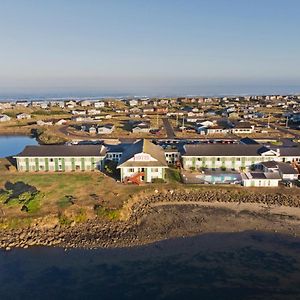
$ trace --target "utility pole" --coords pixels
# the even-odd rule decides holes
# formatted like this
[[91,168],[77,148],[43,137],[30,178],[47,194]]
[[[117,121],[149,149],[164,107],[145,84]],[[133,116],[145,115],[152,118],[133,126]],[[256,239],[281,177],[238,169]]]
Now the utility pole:
[[287,115],[286,122],[286,128],[290,128],[288,126],[288,121],[289,119]]
[[159,128],[159,124],[158,113],[157,114],[157,128]]
[[266,127],[270,128],[270,114],[269,112],[268,119],[268,126]]
[[178,112],[176,115],[176,127],[178,127]]
[[184,116],[183,116],[182,129],[183,132],[185,128],[184,127]]

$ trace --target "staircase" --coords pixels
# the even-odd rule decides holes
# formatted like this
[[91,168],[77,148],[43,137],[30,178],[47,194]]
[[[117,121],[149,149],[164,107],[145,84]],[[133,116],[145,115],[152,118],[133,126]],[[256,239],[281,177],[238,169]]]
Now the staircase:
[[130,183],[140,185],[142,182],[142,177],[146,175],[145,174],[144,172],[139,172],[137,173],[136,173],[131,176],[127,177],[124,179],[124,183]]

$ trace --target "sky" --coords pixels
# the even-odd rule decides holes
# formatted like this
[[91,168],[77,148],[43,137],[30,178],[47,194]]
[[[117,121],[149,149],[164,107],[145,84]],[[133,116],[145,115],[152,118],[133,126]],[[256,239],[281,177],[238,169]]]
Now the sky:
[[300,17],[300,0],[150,0],[56,0],[47,1],[33,0],[0,0],[0,96],[9,95],[117,95],[185,95],[270,93],[275,92],[296,93],[300,92],[300,41],[299,37]]

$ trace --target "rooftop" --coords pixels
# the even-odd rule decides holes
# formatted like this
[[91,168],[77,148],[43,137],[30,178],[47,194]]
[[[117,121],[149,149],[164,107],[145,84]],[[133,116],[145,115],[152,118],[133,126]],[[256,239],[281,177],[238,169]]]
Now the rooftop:
[[[126,149],[122,155],[118,165],[118,167],[123,166],[121,167],[140,166],[167,166],[167,161],[166,163],[165,155],[163,150],[160,146],[156,145],[149,141],[145,139],[141,139],[131,145]],[[129,160],[135,156],[135,154],[144,153],[148,154],[153,158],[156,160],[152,161],[131,161]]]
[[68,157],[97,156],[104,156],[106,152],[105,148],[101,145],[40,145],[36,146],[26,146],[22,152],[14,157],[60,157],[64,156]]

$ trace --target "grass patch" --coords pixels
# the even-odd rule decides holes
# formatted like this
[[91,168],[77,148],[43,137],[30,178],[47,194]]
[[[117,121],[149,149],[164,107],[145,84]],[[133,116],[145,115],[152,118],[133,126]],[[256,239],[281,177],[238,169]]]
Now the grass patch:
[[67,195],[65,196],[59,200],[57,201],[57,205],[61,208],[65,208],[70,206],[74,204],[75,197],[74,199],[74,197],[70,195]]
[[27,210],[27,212],[32,213],[34,213],[38,212],[41,207],[42,200],[44,199],[45,195],[42,193],[38,193],[26,204]]
[[60,214],[58,218],[59,220],[59,224],[63,226],[67,226],[71,225],[73,221],[72,219],[67,217],[66,215],[62,214],[61,215]]
[[24,218],[10,217],[12,218],[1,220],[0,223],[0,229],[5,229],[7,228],[12,229],[25,228],[30,226],[32,222],[32,218]]
[[120,211],[117,209],[111,209],[100,206],[95,206],[95,208],[94,208],[98,217],[106,218],[107,219],[111,220],[115,220],[119,219],[120,215]]
[[78,214],[75,215],[74,220],[77,223],[82,223],[86,221],[87,219],[87,215],[85,210],[81,208],[81,210],[80,208]]

